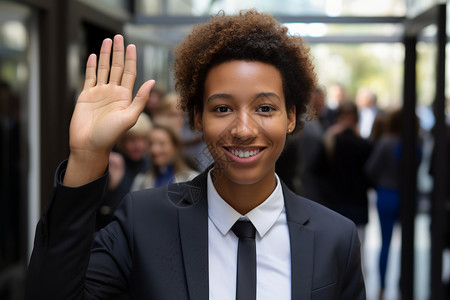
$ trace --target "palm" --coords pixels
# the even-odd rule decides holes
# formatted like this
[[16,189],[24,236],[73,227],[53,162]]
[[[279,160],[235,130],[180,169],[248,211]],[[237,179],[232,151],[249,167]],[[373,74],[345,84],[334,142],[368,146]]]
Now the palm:
[[154,81],[146,82],[141,88],[132,102],[132,89],[134,84],[136,69],[136,55],[134,46],[128,46],[124,65],[124,53],[123,40],[122,36],[115,36],[114,47],[111,69],[109,66],[111,40],[105,40],[102,46],[97,72],[96,60],[93,54],[89,59],[87,65],[85,86],[77,101],[70,127],[70,146],[72,151],[99,153],[105,153],[109,151],[119,137],[134,124],[148,99],[149,93]]
[[131,91],[121,87],[104,85],[106,86],[98,86],[82,92],[78,100],[73,116],[70,129],[70,141],[71,147],[76,149],[83,148],[87,150],[98,151],[106,150],[112,146],[117,138],[132,125],[132,120],[126,115],[126,111],[131,102]]

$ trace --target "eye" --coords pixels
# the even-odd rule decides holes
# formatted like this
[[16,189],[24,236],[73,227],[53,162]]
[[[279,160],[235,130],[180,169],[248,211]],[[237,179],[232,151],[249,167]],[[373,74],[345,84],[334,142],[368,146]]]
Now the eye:
[[262,106],[257,109],[257,112],[266,113],[270,113],[274,111],[274,108],[270,106],[264,105],[266,106]]
[[229,107],[225,106],[219,106],[215,108],[214,111],[220,113],[224,113],[231,112],[231,109]]

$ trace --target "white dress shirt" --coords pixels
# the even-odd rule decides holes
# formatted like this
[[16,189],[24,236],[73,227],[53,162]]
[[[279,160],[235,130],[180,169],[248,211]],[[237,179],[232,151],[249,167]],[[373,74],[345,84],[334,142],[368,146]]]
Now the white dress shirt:
[[366,138],[370,136],[372,129],[373,124],[377,114],[378,110],[376,107],[368,107],[360,109],[359,114],[360,114],[359,119],[359,128],[361,137]]
[[249,219],[255,227],[257,232],[255,238],[257,257],[257,299],[261,300],[270,299],[291,299],[291,264],[289,230],[287,224],[282,188],[278,176],[276,176],[276,188],[268,198],[260,205],[252,210],[244,216],[236,211],[219,196],[212,182],[210,170],[207,181],[208,219],[209,274],[209,299],[215,300],[236,299],[236,279],[237,259],[238,239],[230,229],[239,218]]

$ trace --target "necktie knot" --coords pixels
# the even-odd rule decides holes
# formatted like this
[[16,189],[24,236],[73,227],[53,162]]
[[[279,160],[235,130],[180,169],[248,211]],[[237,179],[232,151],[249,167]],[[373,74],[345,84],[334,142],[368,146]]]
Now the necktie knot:
[[231,229],[238,238],[255,238],[255,234],[256,230],[253,224],[249,221],[237,221],[233,226]]

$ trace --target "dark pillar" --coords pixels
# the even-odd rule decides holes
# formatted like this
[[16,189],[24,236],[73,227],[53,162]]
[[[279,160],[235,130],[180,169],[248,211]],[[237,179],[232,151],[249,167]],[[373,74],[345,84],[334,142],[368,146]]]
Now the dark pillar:
[[437,55],[436,78],[436,97],[433,105],[435,117],[435,125],[433,133],[435,142],[434,149],[434,195],[431,215],[432,219],[431,242],[431,295],[430,299],[444,300],[444,293],[442,281],[442,258],[444,234],[446,228],[445,209],[445,204],[446,188],[449,183],[446,179],[446,169],[448,165],[446,162],[447,156],[445,113],[445,51],[447,39],[446,30],[446,5],[440,5],[437,14],[437,25],[438,29],[437,36]]
[[405,37],[405,71],[403,112],[402,133],[402,164],[401,199],[401,213],[402,235],[401,260],[401,277],[400,286],[402,299],[409,300],[414,298],[414,291],[413,287],[414,279],[414,221],[416,210],[416,193],[417,189],[416,174],[416,163],[417,159],[416,148],[416,133],[414,129],[416,126],[416,117],[415,113],[416,101],[416,45],[417,41],[416,37]]
[[59,162],[68,156],[68,128],[70,120],[72,106],[71,99],[68,99],[67,76],[67,9],[68,1],[50,0],[52,1],[46,1],[48,9],[42,12],[40,19],[40,59],[41,63],[40,67],[41,89],[40,102],[41,116],[41,198],[43,206],[49,197],[53,183],[53,174]]

